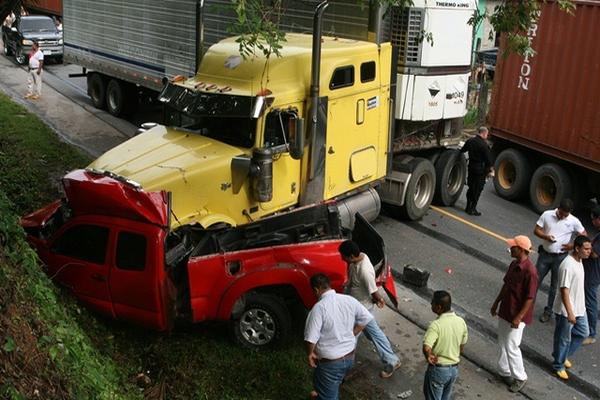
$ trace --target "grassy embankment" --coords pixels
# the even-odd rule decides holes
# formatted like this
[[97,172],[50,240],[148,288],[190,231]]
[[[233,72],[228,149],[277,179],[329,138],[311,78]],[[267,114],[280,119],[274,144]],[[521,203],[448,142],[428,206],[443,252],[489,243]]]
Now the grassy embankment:
[[[250,352],[232,344],[223,325],[215,324],[185,327],[169,334],[149,332],[139,328],[116,323],[91,314],[77,304],[68,293],[55,287],[42,271],[34,252],[27,247],[17,217],[53,200],[60,196],[59,179],[65,171],[85,166],[89,161],[88,157],[58,140],[55,134],[33,115],[0,94],[0,238],[0,398],[87,399],[133,399],[137,398],[200,399],[305,399],[311,387],[311,373],[306,365],[300,332],[287,350],[260,353]],[[364,398],[352,383],[344,391],[344,399]]]

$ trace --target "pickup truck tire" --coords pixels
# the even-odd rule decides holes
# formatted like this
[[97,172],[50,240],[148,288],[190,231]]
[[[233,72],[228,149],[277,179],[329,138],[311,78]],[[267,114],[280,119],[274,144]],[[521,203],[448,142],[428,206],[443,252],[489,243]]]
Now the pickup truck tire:
[[92,102],[93,106],[99,109],[104,109],[106,106],[106,80],[101,74],[97,73],[88,73],[87,78],[88,94]]
[[548,163],[540,166],[534,173],[531,179],[529,191],[530,193],[530,200],[533,208],[537,213],[541,213],[547,210],[558,207],[560,201],[564,198],[572,198],[573,193],[571,180],[566,170],[558,164],[552,163]]
[[414,158],[407,163],[412,171],[412,175],[407,187],[405,200],[403,206],[399,207],[399,214],[403,219],[414,220],[421,219],[425,214],[429,208],[433,199],[436,185],[436,174],[434,166],[428,159],[422,158]]
[[532,175],[532,168],[530,162],[520,150],[509,148],[504,150],[497,156],[494,167],[495,171],[495,175],[493,181],[495,190],[499,196],[507,200],[513,201],[524,197],[528,192],[529,185]]
[[15,58],[16,62],[20,65],[24,65],[26,63],[27,59],[27,55],[24,53],[22,48],[21,47],[17,47],[15,53]]
[[434,202],[439,205],[446,206],[452,206],[457,201],[461,194],[465,183],[467,167],[465,159],[458,150],[444,150],[435,163],[436,182],[435,189]]
[[9,46],[8,47],[7,38],[5,37],[2,38],[3,44],[3,49],[4,55],[9,56],[13,55],[12,54],[12,52]]
[[290,335],[292,323],[290,314],[285,304],[282,299],[276,296],[268,294],[252,294],[247,297],[244,309],[239,316],[233,320],[232,326],[234,339],[243,346],[252,349],[257,350],[276,347],[286,342]]

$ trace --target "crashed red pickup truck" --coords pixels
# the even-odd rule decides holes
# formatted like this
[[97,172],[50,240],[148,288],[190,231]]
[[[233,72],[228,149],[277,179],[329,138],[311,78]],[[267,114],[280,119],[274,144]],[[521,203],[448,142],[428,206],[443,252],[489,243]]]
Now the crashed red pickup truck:
[[[332,203],[298,209],[241,226],[207,230],[197,226],[187,225],[170,230],[170,195],[165,192],[146,192],[134,183],[114,175],[85,170],[76,170],[62,178],[66,197],[22,218],[21,223],[27,234],[27,238],[45,265],[52,280],[70,289],[79,300],[100,313],[157,330],[169,330],[178,319],[196,322],[211,320],[229,320],[235,339],[244,345],[259,348],[284,342],[291,330],[289,307],[293,302],[299,302],[309,309],[316,301],[309,284],[309,277],[317,273],[324,273],[329,276],[335,289],[340,291],[346,279],[346,267],[337,250],[340,242],[346,237],[341,226],[337,207]],[[370,257],[376,267],[380,281],[393,291],[391,297],[395,302],[395,293],[381,237],[358,213],[352,237]]]

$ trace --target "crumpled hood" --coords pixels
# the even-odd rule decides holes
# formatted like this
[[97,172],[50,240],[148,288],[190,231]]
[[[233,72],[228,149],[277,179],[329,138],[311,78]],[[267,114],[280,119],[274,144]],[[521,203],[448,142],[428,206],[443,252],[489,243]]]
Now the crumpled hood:
[[138,183],[146,191],[158,191],[163,190],[172,193],[172,208],[175,215],[181,222],[189,222],[201,213],[207,202],[206,194],[208,185],[231,182],[231,161],[233,157],[243,154],[244,150],[194,133],[162,126],[158,126],[133,138],[110,150],[91,163],[88,168],[104,171],[109,171]]

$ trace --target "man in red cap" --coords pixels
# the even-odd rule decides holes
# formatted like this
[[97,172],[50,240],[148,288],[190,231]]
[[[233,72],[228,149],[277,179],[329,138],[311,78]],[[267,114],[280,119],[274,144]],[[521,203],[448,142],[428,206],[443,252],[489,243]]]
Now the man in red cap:
[[507,240],[511,256],[514,260],[509,266],[508,270],[503,279],[504,283],[491,308],[491,316],[499,315],[498,330],[499,356],[498,364],[500,376],[509,386],[510,392],[518,392],[524,387],[527,380],[527,375],[525,371],[520,346],[525,325],[531,324],[533,316],[533,307],[537,290],[538,280],[537,270],[529,258],[529,253],[531,249],[531,240],[526,236],[520,235]]

